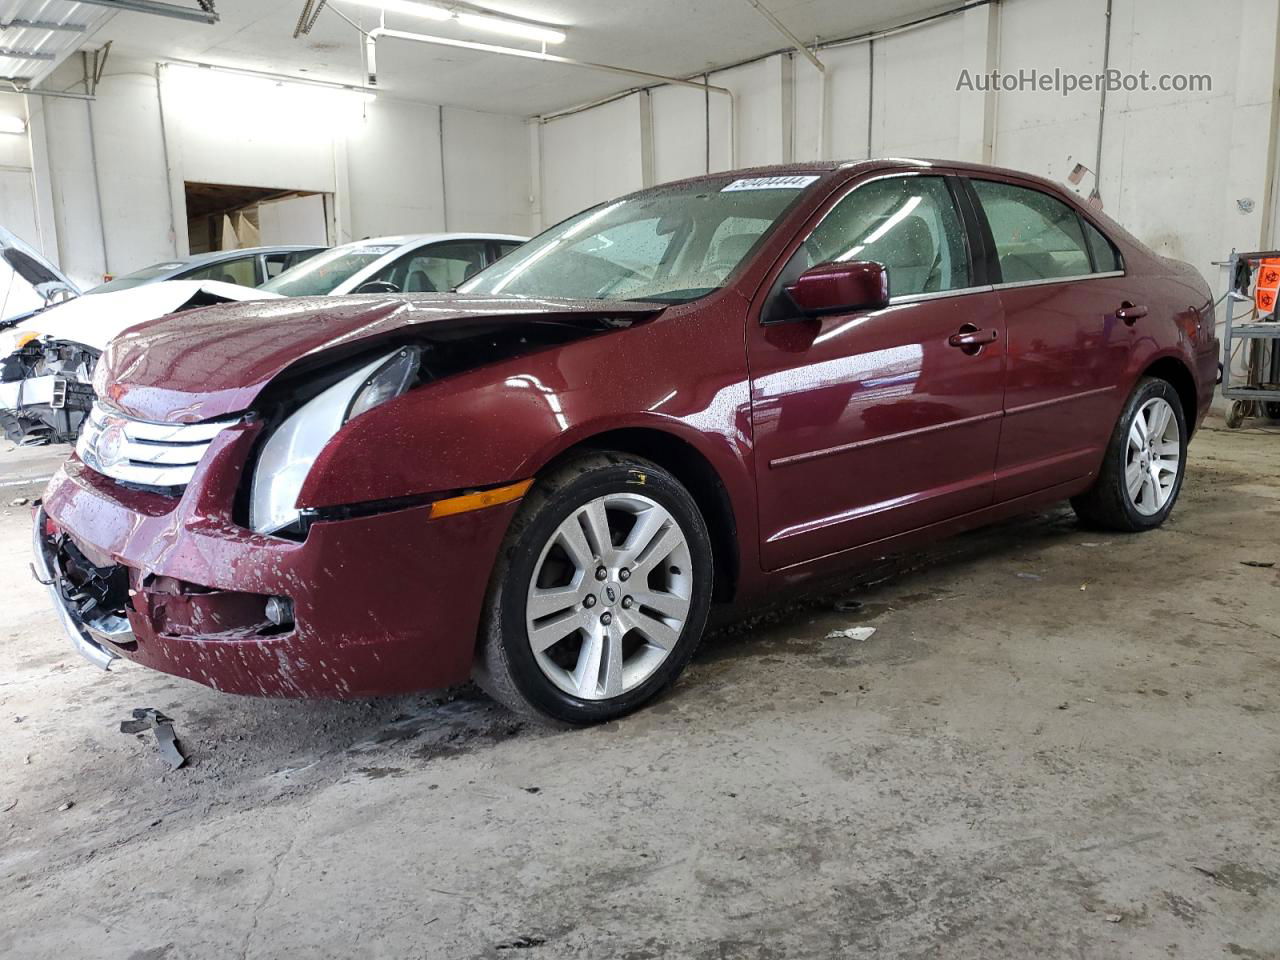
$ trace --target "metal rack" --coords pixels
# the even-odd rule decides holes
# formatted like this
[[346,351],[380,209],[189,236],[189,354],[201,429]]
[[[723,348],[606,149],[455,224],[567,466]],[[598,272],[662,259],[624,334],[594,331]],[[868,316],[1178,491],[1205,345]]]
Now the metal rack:
[[[1280,418],[1280,323],[1275,310],[1265,318],[1259,319],[1253,296],[1249,293],[1254,269],[1263,259],[1280,258],[1280,251],[1238,252],[1233,250],[1229,262],[1229,290],[1226,296],[1226,315],[1222,377],[1222,396],[1233,401],[1227,413],[1226,423],[1229,428],[1236,429],[1250,416]],[[1231,367],[1235,341],[1243,341],[1246,350],[1244,382],[1233,385]],[[1236,303],[1250,303],[1250,310],[1242,317],[1235,317]],[[1241,266],[1249,265],[1249,273],[1242,273]]]

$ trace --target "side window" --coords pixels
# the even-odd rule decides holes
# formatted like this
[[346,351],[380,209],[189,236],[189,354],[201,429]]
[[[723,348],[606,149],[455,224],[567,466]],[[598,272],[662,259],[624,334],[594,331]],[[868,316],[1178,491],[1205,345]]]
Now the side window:
[[1082,218],[1087,242],[1093,255],[1094,267],[1097,272],[1110,272],[1122,270],[1122,265],[1118,252],[1104,234],[1087,221]]
[[263,256],[267,280],[275,277],[297,262],[296,254],[288,252],[269,253]]
[[497,258],[502,258],[523,244],[519,242],[513,241],[496,241]]
[[210,265],[183,275],[182,279],[201,280],[212,280],[252,287],[256,287],[261,281],[257,278],[256,256],[249,256]]
[[803,247],[811,266],[834,261],[876,261],[886,266],[892,297],[960,289],[970,285],[969,265],[963,226],[944,178],[938,177],[893,177],[864,184],[842,199],[810,234]]
[[1074,210],[1060,201],[1036,190],[992,181],[972,180],[973,186],[991,229],[1001,269],[1002,282],[1010,283],[1084,276],[1093,272],[1089,253],[1081,227],[1081,221]]
[[417,249],[395,261],[369,280],[393,283],[401,292],[448,292],[485,266],[485,243],[481,241],[448,241]]

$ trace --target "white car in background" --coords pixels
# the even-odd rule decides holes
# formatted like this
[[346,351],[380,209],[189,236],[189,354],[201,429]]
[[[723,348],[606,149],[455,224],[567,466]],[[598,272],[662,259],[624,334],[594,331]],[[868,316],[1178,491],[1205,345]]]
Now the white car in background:
[[289,297],[370,293],[446,292],[525,242],[527,238],[513,235],[438,233],[371,238],[333,247],[284,272],[262,285],[259,289]]
[[[503,234],[459,234],[459,232],[371,238],[331,248],[286,271],[256,289],[217,281],[163,281],[85,298],[54,268],[10,234],[0,233],[0,257],[9,264],[12,251],[23,269],[11,268],[13,284],[27,278],[45,279],[40,286],[31,279],[24,280],[34,290],[19,297],[25,310],[0,324],[0,430],[15,443],[73,442],[94,401],[92,377],[97,360],[109,342],[127,328],[171,313],[229,301],[370,293],[446,292],[524,242],[524,237]],[[76,296],[75,300],[49,306],[51,296]],[[61,278],[67,288],[53,293],[52,278]]]

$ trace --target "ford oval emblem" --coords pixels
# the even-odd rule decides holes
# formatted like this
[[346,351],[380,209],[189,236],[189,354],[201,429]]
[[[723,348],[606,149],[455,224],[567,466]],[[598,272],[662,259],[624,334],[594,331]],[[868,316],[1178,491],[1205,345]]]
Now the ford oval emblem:
[[119,463],[126,458],[126,448],[128,440],[123,423],[115,422],[106,426],[98,436],[94,452],[101,468],[109,468]]

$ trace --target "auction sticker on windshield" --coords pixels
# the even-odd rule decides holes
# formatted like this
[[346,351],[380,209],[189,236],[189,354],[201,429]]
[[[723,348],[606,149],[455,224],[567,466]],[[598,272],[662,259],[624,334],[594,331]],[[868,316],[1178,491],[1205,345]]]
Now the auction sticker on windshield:
[[731,192],[749,190],[780,189],[801,189],[808,186],[820,178],[816,175],[792,175],[788,176],[774,176],[738,179],[723,188],[720,192]]

